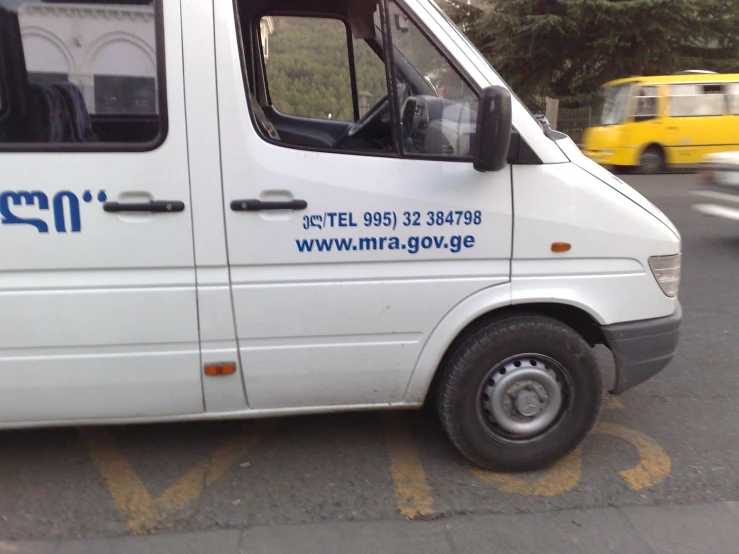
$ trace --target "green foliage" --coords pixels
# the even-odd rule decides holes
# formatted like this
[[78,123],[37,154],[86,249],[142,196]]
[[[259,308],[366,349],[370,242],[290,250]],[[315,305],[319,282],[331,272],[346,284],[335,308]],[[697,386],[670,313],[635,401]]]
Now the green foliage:
[[524,99],[546,96],[553,96],[574,104],[591,99],[599,86],[609,80],[636,75],[671,74],[684,69],[708,69],[721,72],[739,72],[739,0],[487,0],[473,5],[446,2],[448,11],[498,71]]
[[[275,31],[269,38],[269,52],[266,64],[267,76],[271,99],[276,108],[284,113],[327,120],[330,113],[332,119],[353,121],[354,117],[346,26],[341,21],[328,19],[299,17],[275,17]],[[375,102],[386,93],[386,84],[384,64],[364,41],[354,41],[358,92],[370,92]]]

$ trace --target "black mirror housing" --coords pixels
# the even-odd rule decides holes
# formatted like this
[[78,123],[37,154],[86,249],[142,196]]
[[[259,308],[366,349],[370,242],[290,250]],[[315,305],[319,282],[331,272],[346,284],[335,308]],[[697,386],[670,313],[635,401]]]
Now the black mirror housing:
[[501,170],[506,166],[512,129],[512,105],[511,94],[506,88],[499,86],[490,86],[483,90],[479,100],[474,147],[473,165],[474,169],[481,172]]

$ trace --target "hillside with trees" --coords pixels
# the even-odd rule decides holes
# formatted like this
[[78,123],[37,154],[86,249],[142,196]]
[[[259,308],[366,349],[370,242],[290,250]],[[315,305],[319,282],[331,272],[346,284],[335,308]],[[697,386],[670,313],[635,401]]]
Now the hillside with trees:
[[[565,105],[587,104],[592,101],[599,86],[608,80],[635,75],[668,74],[687,69],[706,69],[721,72],[739,72],[739,0],[477,0],[472,4],[439,0],[442,6],[525,101],[548,96],[562,99]],[[276,107],[285,113],[318,118],[353,120],[353,112],[346,27],[338,20],[275,17],[275,31],[269,38],[269,56],[266,63],[271,97]],[[384,65],[364,41],[356,39],[353,43],[357,64],[358,90],[371,93],[370,103],[376,102],[386,91]]]
[[598,87],[609,80],[631,76],[669,74],[688,69],[702,69],[720,72],[739,72],[739,0],[477,0],[472,5],[441,0],[442,5],[499,72],[524,99],[552,96],[573,104],[590,101]]
[[[269,39],[269,54],[266,63],[268,83],[272,102],[282,113],[325,119],[329,118],[347,121],[354,121],[346,28],[339,20],[290,17],[275,17],[275,28]],[[384,64],[363,40],[353,40],[355,54],[358,91],[371,93],[371,102],[375,102],[386,93],[386,85]]]

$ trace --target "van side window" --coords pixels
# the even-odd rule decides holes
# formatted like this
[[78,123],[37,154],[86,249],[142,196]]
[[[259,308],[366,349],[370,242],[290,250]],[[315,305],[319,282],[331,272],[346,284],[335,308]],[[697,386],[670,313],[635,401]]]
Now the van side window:
[[262,18],[261,30],[268,25],[272,26],[267,42],[270,51],[264,51],[264,62],[270,99],[275,109],[285,114],[318,119],[335,119],[343,121],[354,121],[354,113],[346,25],[338,19],[310,17],[275,16]]
[[59,148],[78,149],[107,144],[125,150],[128,144],[140,150],[145,143],[152,147],[162,140],[166,124],[166,106],[164,100],[164,67],[157,55],[157,41],[161,39],[160,1],[146,0],[125,3],[101,0],[94,3],[55,4],[21,0],[0,5],[0,52],[3,62],[0,72],[4,86],[3,103],[6,108],[0,115],[0,145],[26,145],[25,149],[33,149],[33,145],[53,144]]
[[700,117],[725,115],[724,85],[720,84],[677,84],[669,86],[670,100],[670,114],[674,117]]
[[641,88],[640,94],[636,98],[636,107],[634,115],[636,121],[644,121],[658,117],[658,91],[657,87],[651,86],[646,86]]
[[365,115],[371,106],[372,106],[387,94],[388,89],[384,62],[364,40],[354,38],[352,42],[354,52],[358,97],[359,117]]
[[307,0],[297,5],[285,0],[239,0],[240,29],[251,28],[253,38],[242,42],[253,50],[245,55],[249,80],[249,99],[255,124],[264,139],[284,146],[345,152],[470,161],[477,116],[477,95],[460,73],[412,20],[395,3],[390,2],[386,19],[378,3],[372,0],[340,0],[330,3]]

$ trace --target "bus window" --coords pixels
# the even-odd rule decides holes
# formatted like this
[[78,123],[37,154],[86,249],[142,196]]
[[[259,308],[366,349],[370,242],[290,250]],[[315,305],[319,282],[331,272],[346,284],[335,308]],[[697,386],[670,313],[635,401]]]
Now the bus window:
[[675,117],[703,117],[724,115],[724,87],[719,84],[680,84],[670,86],[670,116]]
[[634,114],[635,121],[643,121],[656,118],[658,115],[658,91],[657,87],[651,86],[646,86],[641,88],[639,96],[636,99],[636,108]]
[[726,87],[727,113],[734,115],[739,115],[739,83],[729,83]]
[[631,84],[621,84],[623,85],[610,86],[603,89],[600,94],[599,106],[596,109],[596,113],[600,114],[600,119],[599,124],[604,126],[609,125],[616,125],[621,123],[623,119],[627,102],[631,88]]

